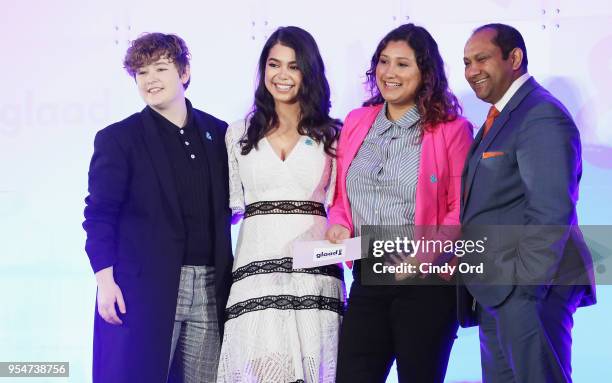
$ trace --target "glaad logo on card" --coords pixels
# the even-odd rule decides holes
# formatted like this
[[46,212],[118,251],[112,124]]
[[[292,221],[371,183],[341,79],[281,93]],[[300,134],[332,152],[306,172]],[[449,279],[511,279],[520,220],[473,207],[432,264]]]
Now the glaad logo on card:
[[314,249],[313,260],[316,261],[321,261],[330,259],[341,258],[345,255],[345,246],[337,246],[335,247],[318,248]]

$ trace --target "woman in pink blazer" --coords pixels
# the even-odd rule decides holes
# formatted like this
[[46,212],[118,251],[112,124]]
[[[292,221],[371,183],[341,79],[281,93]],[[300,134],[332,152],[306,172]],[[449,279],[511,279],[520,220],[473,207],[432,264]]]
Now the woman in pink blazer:
[[[352,111],[346,117],[337,148],[337,178],[335,199],[329,213],[330,226],[326,237],[333,242],[340,242],[348,237],[361,235],[361,225],[424,225],[436,227],[459,224],[461,174],[466,156],[472,141],[472,125],[460,115],[461,109],[455,96],[450,92],[444,70],[444,64],[435,41],[424,28],[408,23],[393,30],[382,39],[373,56],[367,79],[372,95],[363,107]],[[395,358],[400,382],[443,382],[450,352],[457,330],[455,287],[436,275],[427,276],[429,285],[369,285],[361,281],[362,274],[371,263],[357,261],[353,269],[354,280],[341,330],[336,382],[384,382]]]

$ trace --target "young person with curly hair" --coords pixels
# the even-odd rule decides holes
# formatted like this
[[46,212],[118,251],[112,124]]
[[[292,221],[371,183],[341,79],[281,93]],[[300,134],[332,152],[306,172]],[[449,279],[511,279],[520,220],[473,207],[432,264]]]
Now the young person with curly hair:
[[226,123],[193,107],[184,95],[190,79],[189,52],[184,41],[176,35],[148,33],[133,41],[126,54],[123,66],[134,79],[141,97],[147,106],[140,112],[99,131],[96,135],[89,173],[89,194],[86,200],[84,227],[87,233],[86,250],[97,281],[97,308],[94,321],[93,382],[131,383],[136,382],[163,383],[167,381],[210,382],[215,380],[219,354],[224,310],[230,286],[232,256],[231,252],[227,157],[224,144]]

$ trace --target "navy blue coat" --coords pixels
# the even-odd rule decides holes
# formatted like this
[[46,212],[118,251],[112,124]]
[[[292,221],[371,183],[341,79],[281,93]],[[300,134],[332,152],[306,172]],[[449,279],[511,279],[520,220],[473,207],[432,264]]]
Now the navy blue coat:
[[[577,225],[576,207],[581,169],[581,148],[579,132],[569,113],[562,104],[531,77],[512,97],[496,119],[487,135],[483,138],[481,128],[467,157],[462,179],[462,201],[460,215],[462,225],[468,230],[470,226],[489,225],[496,231],[487,243],[490,265],[497,268],[498,283],[490,280],[488,285],[478,285],[466,278],[467,288],[481,305],[494,306],[501,303],[511,293],[514,284],[530,283],[533,296],[543,296],[559,276],[573,274],[587,287],[581,305],[595,304],[595,290],[591,256],[585,245]],[[566,280],[562,283],[573,283]]]
[[[180,273],[186,240],[175,183],[158,129],[149,110],[142,111],[97,132],[89,173],[89,194],[86,200],[84,227],[87,233],[86,250],[94,272],[114,265],[114,279],[123,292],[127,313],[121,316],[123,325],[107,324],[96,311],[94,325],[93,382],[135,382],[166,383]],[[203,139],[210,169],[214,249],[216,276],[215,287],[219,329],[223,329],[225,307],[231,283],[232,254],[231,250],[227,155],[224,143],[226,123],[201,111],[193,109],[195,121],[203,137],[211,136],[212,140]]]

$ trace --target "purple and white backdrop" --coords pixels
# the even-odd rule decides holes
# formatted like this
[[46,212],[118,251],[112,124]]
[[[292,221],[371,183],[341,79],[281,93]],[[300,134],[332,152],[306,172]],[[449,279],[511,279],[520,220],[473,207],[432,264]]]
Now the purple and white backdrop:
[[[342,118],[365,98],[363,76],[378,40],[390,29],[408,21],[425,26],[437,40],[446,63],[451,86],[463,104],[465,114],[477,127],[483,123],[488,106],[476,99],[463,77],[462,49],[473,28],[488,22],[503,22],[517,27],[526,38],[531,74],[563,102],[575,118],[582,134],[584,168],[579,207],[581,224],[612,224],[612,159],[612,3],[606,0],[481,0],[460,2],[383,0],[371,1],[344,1],[312,0],[305,2],[270,0],[237,1],[91,0],[1,0],[0,9],[1,62],[0,91],[0,361],[70,361],[70,382],[90,382],[92,330],[95,283],[84,249],[84,233],[81,226],[89,160],[96,131],[144,107],[132,80],[124,71],[121,64],[128,42],[143,32],[177,33],[185,39],[192,53],[192,80],[187,95],[196,106],[230,122],[244,117],[252,101],[257,58],[267,36],[279,25],[298,25],[313,33],[321,49],[332,90],[333,115]],[[573,360],[575,382],[603,382],[612,375],[612,333],[608,326],[612,313],[612,287],[599,286],[599,305],[579,310],[575,316]],[[452,353],[447,382],[480,382],[478,336],[475,329],[461,330]],[[23,378],[21,382],[42,380]],[[394,372],[388,381],[395,382]]]

